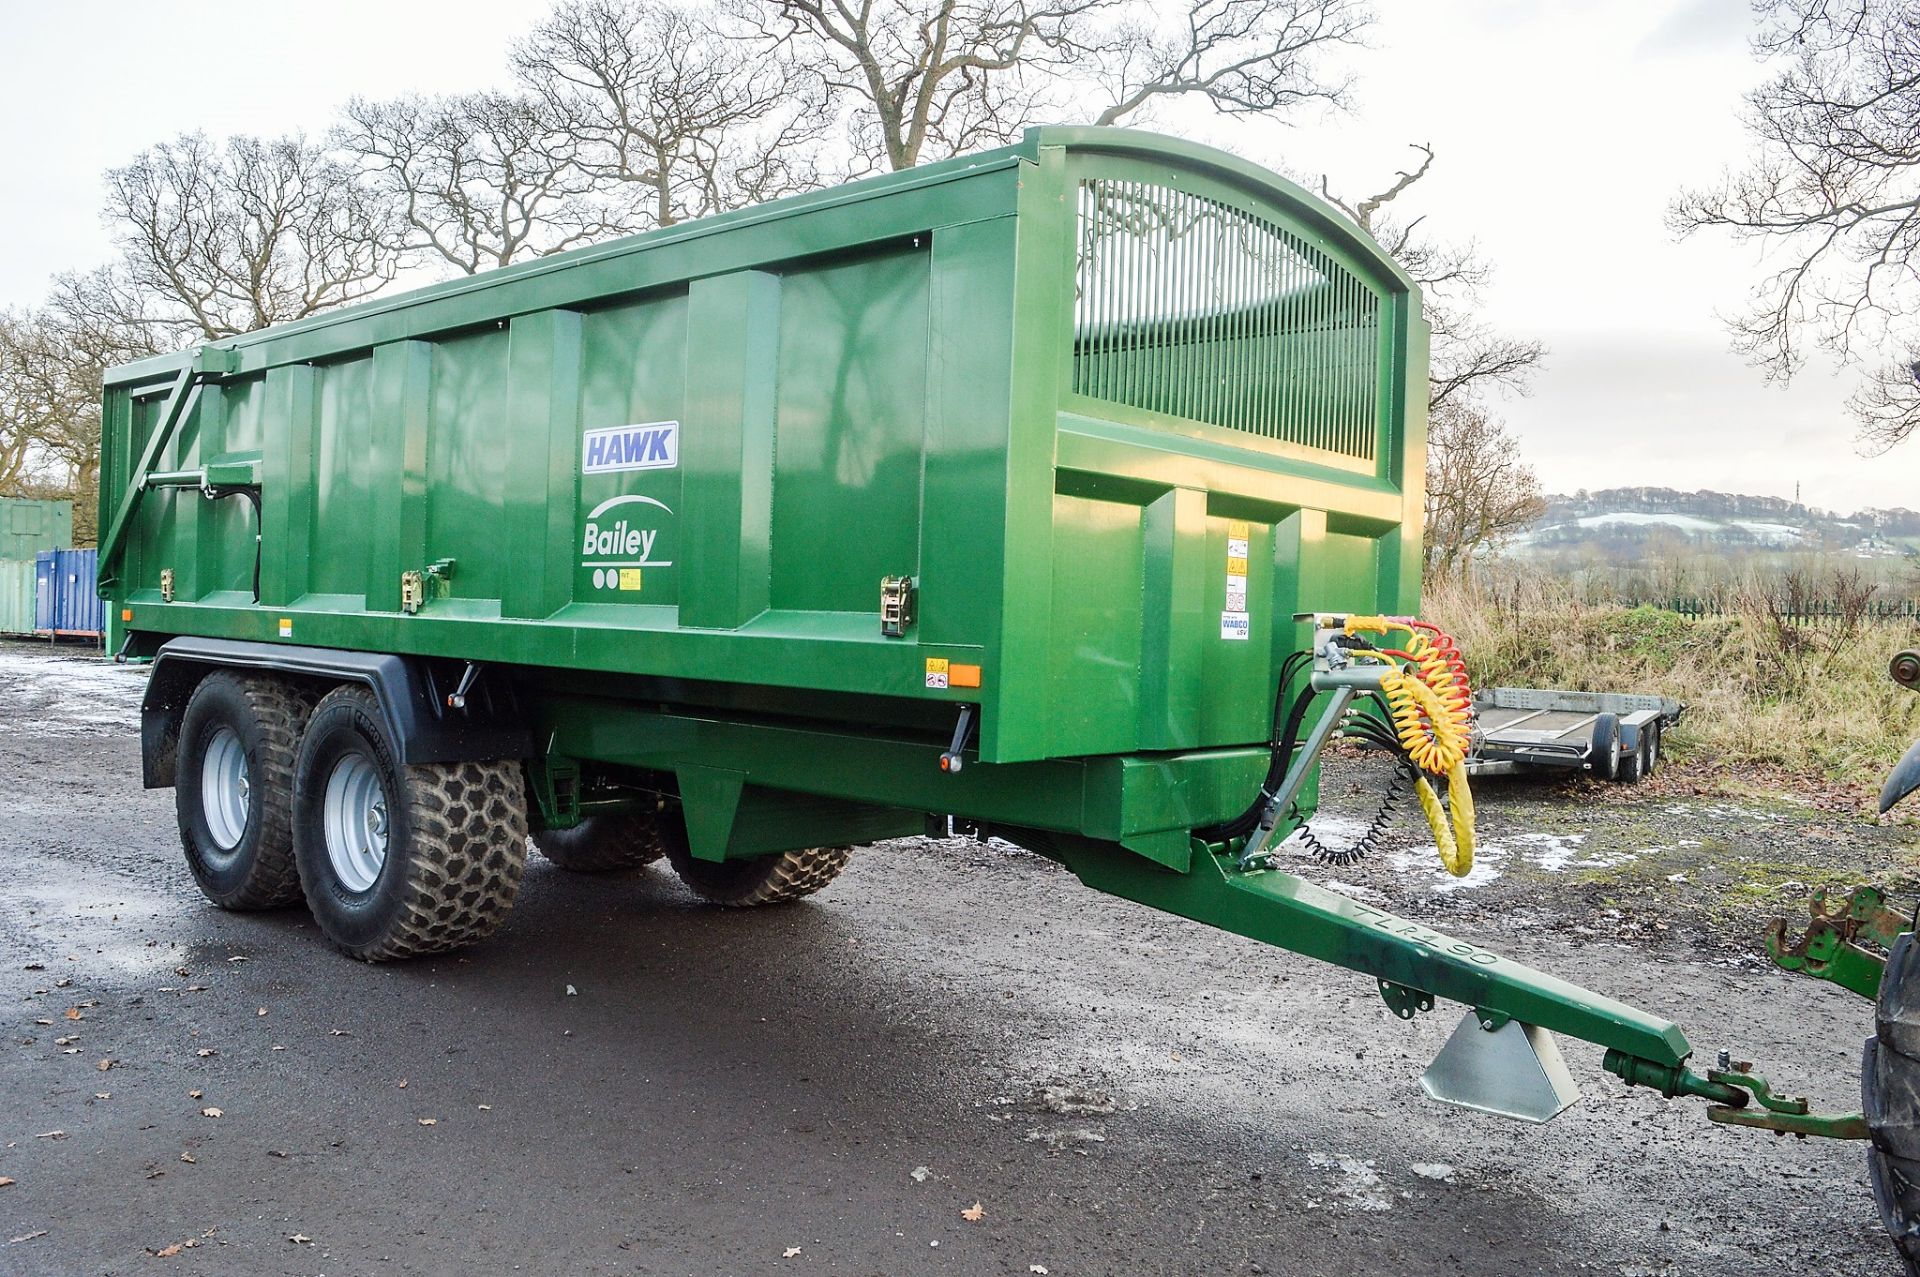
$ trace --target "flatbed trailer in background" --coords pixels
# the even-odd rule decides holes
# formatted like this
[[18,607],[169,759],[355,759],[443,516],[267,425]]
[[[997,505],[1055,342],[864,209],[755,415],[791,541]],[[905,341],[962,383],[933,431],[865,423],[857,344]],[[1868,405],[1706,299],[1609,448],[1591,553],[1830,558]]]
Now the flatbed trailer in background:
[[1479,690],[1474,697],[1476,725],[1467,768],[1474,775],[1510,774],[1537,768],[1585,769],[1600,777],[1635,782],[1652,773],[1661,762],[1664,732],[1678,722],[1687,707],[1676,699],[1654,695],[1503,687]]

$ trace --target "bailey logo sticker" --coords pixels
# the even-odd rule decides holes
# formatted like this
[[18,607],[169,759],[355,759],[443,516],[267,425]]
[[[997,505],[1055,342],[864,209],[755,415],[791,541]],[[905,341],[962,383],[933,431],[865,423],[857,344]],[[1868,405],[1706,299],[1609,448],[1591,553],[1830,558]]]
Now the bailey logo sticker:
[[643,569],[672,567],[672,558],[656,557],[656,550],[662,551],[660,519],[673,514],[669,506],[650,497],[631,494],[613,497],[594,507],[588,514],[581,546],[581,567],[592,570],[595,588],[611,590],[638,591],[642,589]]
[[665,421],[590,430],[583,435],[582,474],[592,474],[676,468],[678,458],[678,421]]

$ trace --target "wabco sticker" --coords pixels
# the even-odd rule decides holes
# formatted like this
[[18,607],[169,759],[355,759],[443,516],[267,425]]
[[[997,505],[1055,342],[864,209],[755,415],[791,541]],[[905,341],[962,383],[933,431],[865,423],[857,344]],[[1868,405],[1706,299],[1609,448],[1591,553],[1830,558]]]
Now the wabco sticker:
[[1250,637],[1250,625],[1248,612],[1240,611],[1223,611],[1221,615],[1221,639],[1226,640],[1247,641]]
[[583,435],[582,474],[591,474],[675,468],[677,464],[678,421],[667,421],[589,430]]

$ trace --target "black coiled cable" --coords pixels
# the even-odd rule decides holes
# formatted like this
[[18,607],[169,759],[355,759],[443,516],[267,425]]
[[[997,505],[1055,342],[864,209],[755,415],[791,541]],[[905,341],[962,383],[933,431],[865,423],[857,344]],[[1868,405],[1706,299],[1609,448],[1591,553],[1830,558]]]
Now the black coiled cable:
[[1383,700],[1375,693],[1366,698],[1376,704],[1378,715],[1362,707],[1351,710],[1339,729],[1340,735],[1387,749],[1395,755],[1394,770],[1379,806],[1361,834],[1345,846],[1331,846],[1316,836],[1308,824],[1302,823],[1297,830],[1300,843],[1316,861],[1334,867],[1346,867],[1360,862],[1375,848],[1384,836],[1401,801],[1412,787],[1415,769],[1382,716],[1389,712]]
[[1315,835],[1309,824],[1299,825],[1297,832],[1300,843],[1316,861],[1334,867],[1346,867],[1360,862],[1374,849],[1385,834],[1402,799],[1411,788],[1413,777],[1413,766],[1405,757],[1395,759],[1395,769],[1379,806],[1365,830],[1349,844],[1340,847],[1330,846]]

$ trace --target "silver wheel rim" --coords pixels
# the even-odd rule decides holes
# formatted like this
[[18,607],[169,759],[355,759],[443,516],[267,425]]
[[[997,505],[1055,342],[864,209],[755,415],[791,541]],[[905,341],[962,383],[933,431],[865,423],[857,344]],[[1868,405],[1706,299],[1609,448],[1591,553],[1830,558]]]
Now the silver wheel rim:
[[386,861],[388,848],[388,805],[375,764],[364,754],[356,752],[345,755],[334,765],[327,782],[323,806],[323,830],[329,862],[338,880],[347,890],[356,893],[367,891],[376,881]]
[[1656,730],[1648,733],[1646,757],[1646,771],[1651,772],[1658,760],[1659,752],[1659,734]]
[[201,784],[201,802],[209,832],[219,851],[232,852],[238,847],[244,835],[250,809],[250,774],[244,745],[232,727],[219,726],[209,740],[202,759]]

